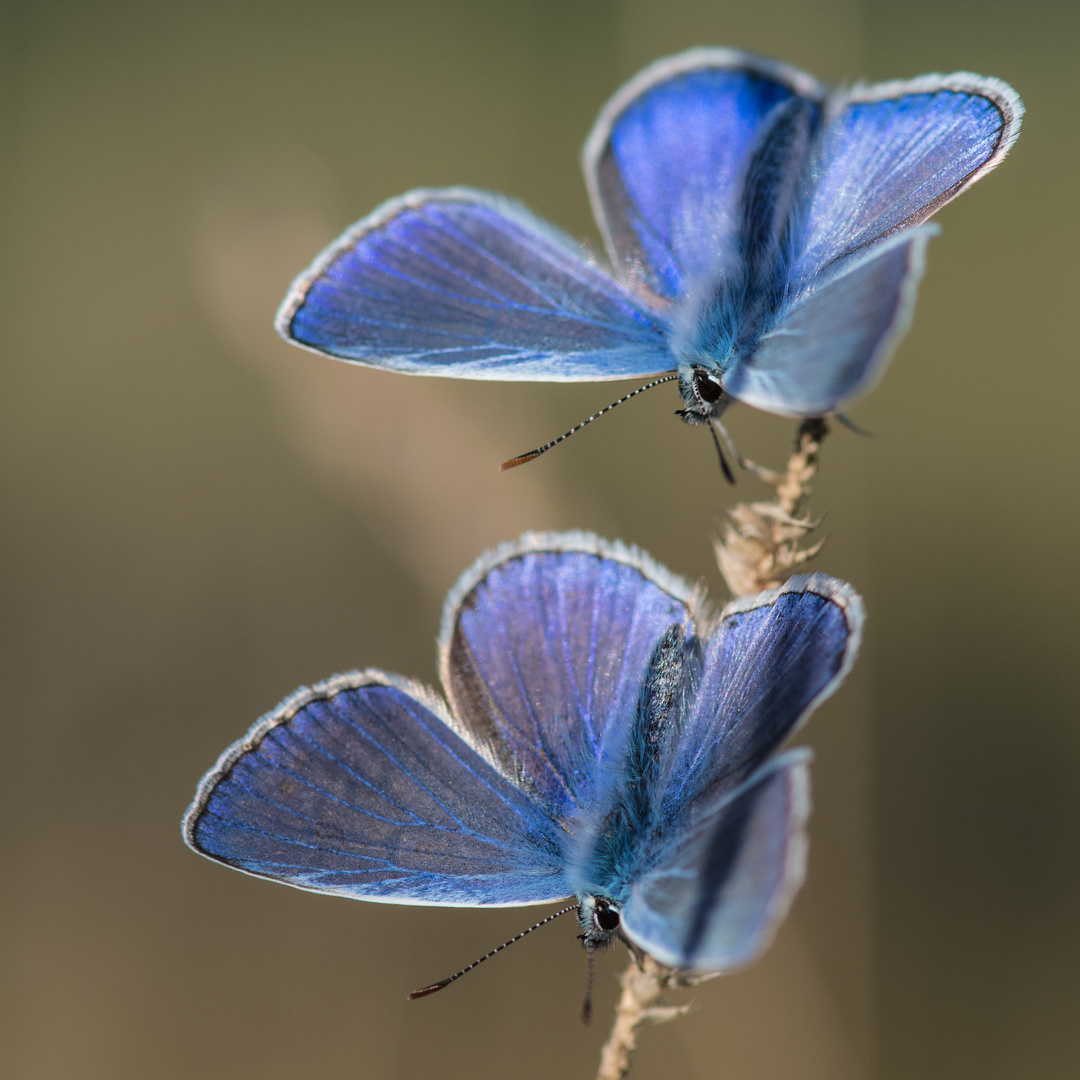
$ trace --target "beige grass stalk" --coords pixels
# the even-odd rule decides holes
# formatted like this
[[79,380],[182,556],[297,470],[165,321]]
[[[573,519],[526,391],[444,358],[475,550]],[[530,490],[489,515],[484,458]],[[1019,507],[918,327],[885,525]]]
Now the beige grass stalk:
[[[751,595],[781,585],[789,576],[817,554],[824,540],[805,548],[799,545],[819,524],[801,513],[810,493],[810,482],[816,472],[821,444],[828,430],[823,419],[804,420],[798,430],[795,447],[782,474],[744,460],[742,464],[777,491],[773,501],[738,504],[730,510],[714,545],[720,570],[733,597]],[[620,977],[622,990],[610,1036],[603,1047],[597,1080],[621,1080],[627,1075],[640,1026],[646,1021],[665,1022],[689,1010],[689,1005],[664,1005],[661,1000],[664,991],[697,981],[661,965],[646,955],[635,955]]]
[[731,509],[714,546],[720,570],[733,597],[751,595],[778,586],[818,553],[824,540],[804,549],[800,544],[820,523],[805,515],[798,516],[810,494],[810,481],[816,472],[821,443],[828,431],[823,419],[805,420],[798,430],[795,447],[784,473],[777,473],[750,462],[743,463],[760,478],[777,490],[773,501],[737,505]]

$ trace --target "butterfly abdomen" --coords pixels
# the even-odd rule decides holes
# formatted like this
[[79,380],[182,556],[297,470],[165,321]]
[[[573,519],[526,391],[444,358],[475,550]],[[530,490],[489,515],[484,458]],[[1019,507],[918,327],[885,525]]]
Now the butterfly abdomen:
[[786,241],[799,190],[799,183],[818,124],[821,109],[817,103],[795,96],[776,106],[769,115],[748,162],[742,188],[739,249],[752,291],[768,290],[776,278],[782,276]]
[[790,230],[798,194],[799,182],[821,114],[817,104],[794,96],[774,106],[750,156],[742,182],[737,268],[728,267],[723,274],[694,282],[675,312],[672,346],[682,365],[700,365],[722,377],[739,352],[747,353],[755,340],[774,321],[791,254]]
[[597,824],[586,830],[591,836],[590,845],[579,865],[581,878],[617,900],[621,883],[633,880],[654,848],[653,840],[661,826],[660,808],[672,751],[684,723],[700,663],[700,644],[694,635],[688,636],[682,624],[672,624],[656,645],[625,738],[609,761],[608,796]]

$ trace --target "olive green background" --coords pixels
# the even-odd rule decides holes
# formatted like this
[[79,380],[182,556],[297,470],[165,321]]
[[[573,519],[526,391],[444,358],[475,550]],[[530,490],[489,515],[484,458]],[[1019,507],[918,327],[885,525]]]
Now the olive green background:
[[[225,871],[186,850],[177,824],[201,774],[263,712],[301,683],[369,664],[434,681],[433,642],[444,591],[483,548],[531,528],[587,528],[634,542],[723,597],[709,542],[724,506],[765,492],[746,476],[734,492],[722,484],[707,435],[676,422],[674,389],[653,390],[532,466],[501,476],[497,463],[558,433],[621,392],[623,386],[505,386],[405,378],[334,363],[280,343],[270,319],[291,278],[350,222],[409,187],[463,183],[514,194],[576,235],[597,243],[576,158],[597,109],[624,80],[655,57],[697,44],[732,44],[783,58],[830,80],[891,78],[968,68],[1012,81],[1030,109],[1018,146],[1002,168],[940,214],[915,324],[880,389],[851,410],[873,439],[838,430],[828,441],[812,505],[830,538],[817,567],[853,581],[869,603],[866,645],[854,675],[801,736],[816,752],[810,878],[772,951],[752,970],[703,985],[690,1017],[644,1032],[634,1076],[802,1080],[1072,1078],[1080,1058],[1080,726],[1077,710],[1078,143],[1076,67],[1080,10],[1075,4],[828,0],[397,3],[43,0],[0,8],[0,499],[0,867],[0,1074],[17,1078],[591,1077],[626,953],[602,958],[594,1025],[579,1023],[586,968],[571,922],[554,923],[437,997],[407,1004],[405,992],[450,972],[524,927],[539,910],[474,912],[394,908],[311,895]],[[737,408],[730,425],[745,453],[780,464],[793,423]]]

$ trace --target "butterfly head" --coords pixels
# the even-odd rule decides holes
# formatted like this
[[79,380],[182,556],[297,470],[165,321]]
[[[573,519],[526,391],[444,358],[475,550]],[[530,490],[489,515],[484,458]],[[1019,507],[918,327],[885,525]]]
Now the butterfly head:
[[618,937],[621,924],[620,908],[611,898],[590,894],[582,897],[579,904],[579,918],[583,932],[579,937],[587,950],[592,951],[607,947]]
[[684,365],[679,370],[679,385],[686,407],[676,413],[687,423],[693,425],[704,424],[719,418],[732,400],[723,388],[718,374],[700,365]]

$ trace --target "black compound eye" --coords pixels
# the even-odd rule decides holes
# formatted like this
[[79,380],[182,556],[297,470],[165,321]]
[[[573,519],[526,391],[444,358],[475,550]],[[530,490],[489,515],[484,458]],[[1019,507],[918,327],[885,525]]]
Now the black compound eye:
[[708,404],[713,404],[721,398],[723,391],[719,383],[707,374],[699,371],[694,374],[694,386],[699,397]]
[[611,932],[618,928],[620,921],[619,912],[604,900],[597,900],[594,915],[597,926],[605,932]]

